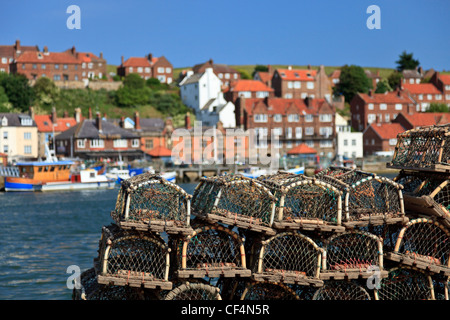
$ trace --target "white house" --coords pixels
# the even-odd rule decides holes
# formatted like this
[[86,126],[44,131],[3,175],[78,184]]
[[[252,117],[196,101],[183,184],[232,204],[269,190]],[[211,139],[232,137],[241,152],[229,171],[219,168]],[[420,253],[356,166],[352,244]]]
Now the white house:
[[192,108],[196,113],[201,109],[212,99],[217,99],[221,91],[221,82],[219,78],[215,75],[212,68],[208,68],[202,73],[192,74],[180,83],[180,95],[183,103],[187,106]]
[[236,127],[235,109],[235,105],[231,102],[225,100],[222,93],[219,93],[218,97],[209,100],[200,110],[197,114],[197,120],[202,122],[203,125],[208,126],[215,126],[220,120],[222,123],[224,128],[232,128]]
[[349,125],[347,120],[337,113],[335,119],[336,135],[336,156],[340,156],[348,158],[363,158],[363,132],[351,132],[351,126]]

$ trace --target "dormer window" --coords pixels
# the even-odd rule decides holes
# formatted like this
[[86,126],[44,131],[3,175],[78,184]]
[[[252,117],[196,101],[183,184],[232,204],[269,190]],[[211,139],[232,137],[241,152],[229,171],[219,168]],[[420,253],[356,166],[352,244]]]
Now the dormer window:
[[24,126],[28,126],[32,125],[32,119],[30,118],[22,118],[21,121],[21,125]]
[[7,126],[8,124],[8,119],[5,117],[3,117],[1,123],[2,126]]

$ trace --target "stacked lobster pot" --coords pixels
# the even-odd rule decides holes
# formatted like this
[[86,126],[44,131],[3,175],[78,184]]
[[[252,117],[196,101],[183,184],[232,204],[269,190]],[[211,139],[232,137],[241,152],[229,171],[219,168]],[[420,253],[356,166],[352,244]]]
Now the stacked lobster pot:
[[394,180],[403,186],[403,192],[406,214],[411,220],[399,232],[394,248],[386,254],[386,259],[398,263],[401,268],[408,268],[423,278],[422,283],[427,284],[431,292],[425,296],[426,291],[420,296],[429,299],[449,299],[448,284],[450,273],[450,132],[450,124],[423,127],[406,131],[398,135],[396,146],[392,161],[387,164],[388,168],[401,170]]

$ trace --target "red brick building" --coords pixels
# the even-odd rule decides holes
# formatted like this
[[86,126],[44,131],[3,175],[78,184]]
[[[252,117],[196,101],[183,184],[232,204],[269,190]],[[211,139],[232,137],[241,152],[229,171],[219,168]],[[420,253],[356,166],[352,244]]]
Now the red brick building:
[[154,57],[151,53],[145,57],[131,57],[125,61],[122,55],[121,65],[117,67],[117,75],[124,77],[131,73],[137,73],[144,79],[154,78],[158,79],[161,83],[165,83],[170,84],[173,80],[173,67],[171,63],[163,56],[159,57]]
[[362,93],[357,93],[350,103],[351,117],[351,126],[356,130],[362,132],[372,123],[390,123],[401,112],[411,114],[416,112],[416,105],[414,100],[405,92],[397,89],[396,91],[383,93],[374,93],[371,90],[368,94]]
[[231,81],[235,81],[241,79],[240,73],[236,70],[232,68],[225,64],[217,64],[211,59],[203,63],[195,65],[192,69],[194,73],[199,74],[204,73],[207,68],[212,68],[214,73],[221,81],[223,86],[228,86]]
[[14,45],[0,45],[0,72],[11,73],[10,66],[16,58],[20,56],[23,53],[29,51],[34,52],[38,52],[39,50],[38,46],[22,46],[17,39]]
[[450,75],[446,74],[446,75],[441,74],[438,72],[434,72],[429,82],[434,84],[438,90],[442,92],[444,103],[447,103],[450,107]]
[[70,54],[79,60],[81,64],[81,75],[82,79],[97,79],[95,78],[101,79],[105,76],[107,76],[107,61],[103,58],[103,54],[101,51],[99,57],[90,52],[77,52],[74,46],[72,48],[65,51],[65,52]]
[[236,102],[236,106],[237,126],[246,129],[255,129],[256,134],[262,137],[267,137],[267,145],[264,140],[257,148],[271,148],[271,134],[279,135],[279,144],[280,154],[284,154],[293,147],[303,143],[312,148],[316,149],[320,155],[325,156],[332,157],[334,153],[334,140],[336,135],[335,128],[335,108],[324,99],[290,99],[278,98],[248,99],[241,96]]
[[55,81],[81,81],[82,77],[81,61],[68,52],[49,52],[47,47],[44,47],[44,52],[36,51],[26,51],[16,58],[11,65],[11,73],[16,73],[25,75],[29,80],[36,80],[41,77],[47,77]]
[[404,129],[407,130],[418,128],[426,126],[436,125],[440,125],[450,123],[450,113],[442,113],[420,112],[422,113],[408,114],[400,113],[397,117],[393,122],[401,124]]
[[234,103],[240,96],[244,96],[246,98],[257,98],[274,97],[274,89],[269,87],[261,81],[255,80],[241,79],[230,83],[228,87],[223,90],[225,99]]
[[422,112],[426,111],[429,107],[431,103],[444,103],[444,99],[442,93],[434,84],[430,83],[420,83],[416,84],[402,83],[402,89],[410,95],[410,97],[414,99],[417,105],[417,111],[422,111]]
[[393,153],[395,149],[397,142],[397,135],[407,130],[399,123],[371,123],[363,133],[363,145],[364,155],[370,155],[376,152],[384,152]]

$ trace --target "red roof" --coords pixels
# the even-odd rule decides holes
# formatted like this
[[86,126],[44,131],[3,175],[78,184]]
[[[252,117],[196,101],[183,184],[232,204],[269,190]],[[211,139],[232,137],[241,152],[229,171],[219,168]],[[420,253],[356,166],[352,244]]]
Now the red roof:
[[298,81],[309,81],[313,80],[316,75],[317,71],[316,70],[302,69],[277,69],[276,71],[278,72],[280,76],[283,80]]
[[397,134],[404,132],[405,130],[401,124],[397,123],[382,123],[384,124],[377,123],[373,123],[368,127],[371,128],[379,135],[381,139],[385,140],[397,138]]
[[77,124],[75,118],[57,118],[56,124],[55,124],[53,129],[52,122],[52,120],[50,115],[35,115],[34,119],[36,123],[38,130],[38,132],[62,132]]
[[47,52],[49,53],[38,52],[26,51],[21,54],[16,60],[17,62],[22,63],[51,63],[74,64],[80,64],[80,60],[79,60],[72,55],[66,52]]
[[447,75],[440,74],[439,77],[444,84],[446,85],[450,85],[450,75],[445,74]]
[[131,57],[125,61],[122,66],[125,67],[150,67],[151,65],[149,61],[146,57]]
[[404,83],[406,84],[403,84],[404,89],[408,90],[411,94],[441,94],[441,93],[434,85],[430,83],[426,83],[414,84]]
[[242,79],[231,83],[229,91],[233,91],[237,92],[246,91],[253,91],[251,92],[259,91],[263,91],[270,92],[274,91],[273,89],[269,87],[261,81],[257,80],[252,80]]
[[150,156],[155,157],[169,157],[172,155],[172,151],[162,146],[158,146],[147,152]]
[[299,144],[299,145],[291,149],[286,153],[289,154],[317,154],[317,151],[313,148],[310,147],[305,144]]
[[310,106],[308,107],[303,99],[297,99],[275,98],[245,98],[245,109],[248,115],[252,115],[254,113],[253,110],[262,104],[267,109],[265,113],[268,114],[286,114],[288,109],[293,106],[298,110],[295,111],[299,114],[317,114],[322,106],[326,103],[324,99],[310,99]]
[[372,93],[370,97],[369,94],[362,93],[358,93],[359,96],[367,103],[387,103],[391,104],[396,103],[413,103],[413,102],[406,94],[402,92],[398,93],[398,91],[391,91],[393,92],[377,93]]
[[411,124],[414,128],[419,127],[434,125],[442,124],[446,124],[450,122],[450,114],[448,113],[437,113],[421,112],[423,113],[406,114],[402,114]]
[[272,75],[272,73],[259,71],[258,74],[261,80],[262,81],[266,83],[272,80],[273,73]]

